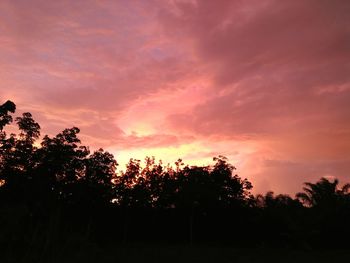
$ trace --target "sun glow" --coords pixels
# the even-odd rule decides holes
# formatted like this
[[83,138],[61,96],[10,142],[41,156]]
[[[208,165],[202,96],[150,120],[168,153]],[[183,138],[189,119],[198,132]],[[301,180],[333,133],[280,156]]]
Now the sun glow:
[[153,155],[158,161],[160,157],[162,162],[162,163],[166,165],[168,164],[172,165],[180,158],[186,163],[193,165],[205,165],[210,163],[212,159],[211,157],[197,157],[193,156],[193,153],[197,152],[200,146],[198,143],[194,143],[190,144],[185,144],[178,146],[170,147],[146,148],[141,148],[126,150],[121,150],[110,148],[108,150],[113,153],[114,153],[119,164],[120,169],[123,170],[130,159],[130,158],[137,159],[143,161],[146,156],[152,157]]

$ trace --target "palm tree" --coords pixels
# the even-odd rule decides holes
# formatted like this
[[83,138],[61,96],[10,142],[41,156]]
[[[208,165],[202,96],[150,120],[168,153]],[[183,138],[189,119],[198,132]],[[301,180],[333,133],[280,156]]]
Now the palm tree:
[[350,195],[349,192],[350,188],[350,184],[346,184],[341,188],[338,186],[340,182],[336,179],[332,182],[325,178],[321,178],[318,182],[314,183],[306,182],[303,188],[304,192],[298,193],[296,194],[296,198],[300,200],[305,206],[310,207],[330,207],[336,205],[339,201],[347,199]]

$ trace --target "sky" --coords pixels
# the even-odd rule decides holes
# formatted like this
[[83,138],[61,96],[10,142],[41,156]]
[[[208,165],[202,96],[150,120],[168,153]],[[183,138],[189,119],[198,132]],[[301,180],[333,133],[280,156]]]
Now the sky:
[[21,0],[0,0],[0,103],[9,99],[15,102],[19,113],[29,111],[42,127],[42,134],[54,135],[66,128],[76,126],[80,128],[82,142],[92,149],[104,148],[114,154],[122,170],[130,158],[142,159],[146,156],[154,156],[166,163],[173,163],[180,157],[188,164],[201,165],[212,163],[212,157],[224,154],[237,168],[236,172],[253,183],[255,194],[272,190],[278,193],[294,193],[301,190],[303,181],[314,182],[323,176],[339,178],[341,182],[350,182],[350,1],[344,0],[200,0],[196,1],[172,0],[77,0],[73,1]]

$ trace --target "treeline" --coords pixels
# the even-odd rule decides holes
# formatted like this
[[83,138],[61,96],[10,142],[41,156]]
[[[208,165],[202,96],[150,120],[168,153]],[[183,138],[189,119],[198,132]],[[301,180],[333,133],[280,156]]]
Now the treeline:
[[[304,189],[293,198],[287,195],[274,195],[271,191],[265,195],[251,195],[252,183],[235,175],[235,169],[224,156],[215,157],[213,165],[205,166],[187,166],[179,159],[173,167],[156,162],[154,158],[146,158],[144,166],[139,160],[131,159],[124,171],[117,172],[117,162],[111,154],[101,149],[90,154],[89,147],[82,146],[78,136],[79,128],[66,129],[54,137],[45,136],[40,139],[40,127],[29,112],[13,120],[12,115],[17,107],[10,100],[0,106],[0,246],[3,255],[31,255],[36,248],[44,258],[57,251],[79,250],[83,245],[104,246],[115,244],[174,244],[223,245],[239,247],[289,247],[310,248],[349,247],[350,197],[348,184],[340,188],[337,180],[331,181],[324,178],[315,183],[306,183]],[[3,129],[14,121],[17,125],[19,134],[7,134]]]

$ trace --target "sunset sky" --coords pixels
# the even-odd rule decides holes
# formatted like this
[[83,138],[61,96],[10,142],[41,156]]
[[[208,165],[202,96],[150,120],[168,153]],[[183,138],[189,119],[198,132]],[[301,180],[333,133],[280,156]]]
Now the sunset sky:
[[323,176],[337,176],[341,182],[350,181],[350,1],[324,0],[253,0],[249,1],[221,0],[184,1],[168,0],[117,0],[113,1],[93,0],[70,1],[28,0],[0,0],[0,103],[10,99],[17,104],[19,114],[28,110],[41,125],[43,134],[55,135],[65,128],[76,126],[80,128],[82,141],[93,149],[103,148],[113,153],[123,169],[129,158],[144,158],[147,154],[171,163],[181,158],[188,164],[209,164],[213,156],[224,155],[236,166],[239,175],[252,181],[256,193],[272,190],[276,192],[294,193],[301,190],[303,182],[316,180]]

